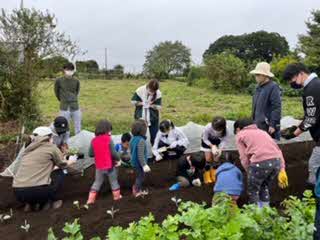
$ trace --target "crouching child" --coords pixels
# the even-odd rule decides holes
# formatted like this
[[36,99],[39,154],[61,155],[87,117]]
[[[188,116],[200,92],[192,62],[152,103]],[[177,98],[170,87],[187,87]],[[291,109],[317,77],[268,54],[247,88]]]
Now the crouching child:
[[171,120],[165,120],[160,123],[160,128],[159,126],[160,131],[157,133],[154,144],[152,150],[154,155],[156,159],[156,161],[160,161],[164,158],[173,158],[177,159],[181,157],[184,153],[189,145],[189,141],[185,134],[182,131],[175,127],[175,126]]
[[206,163],[204,158],[201,155],[203,154],[191,154],[193,155],[188,155],[181,157],[178,161],[177,172],[176,177],[177,183],[173,184],[169,189],[171,191],[179,190],[180,188],[185,187],[194,186],[199,187],[202,185],[201,182],[201,175]]
[[118,153],[120,157],[121,161],[121,166],[129,168],[131,167],[130,158],[131,160],[130,151],[130,142],[132,137],[130,133],[124,133],[121,137],[121,143],[119,143],[115,145],[115,149]]
[[217,169],[216,174],[216,182],[214,188],[214,194],[218,193],[223,192],[227,194],[231,197],[234,204],[236,205],[238,200],[240,196],[243,191],[243,175],[239,168],[234,165],[234,160],[228,155],[230,154],[225,154],[225,156],[220,158],[222,159],[220,160],[221,164]]
[[116,167],[120,161],[119,157],[116,151],[115,152],[114,144],[111,138],[112,125],[109,121],[105,120],[101,120],[97,125],[95,132],[95,137],[92,141],[89,151],[89,156],[94,157],[96,170],[95,173],[95,180],[91,188],[87,202],[87,204],[93,204],[101,187],[104,182],[105,177],[108,177],[109,181],[112,191],[114,200],[120,200],[122,197],[120,191],[120,186],[118,182],[117,170]]

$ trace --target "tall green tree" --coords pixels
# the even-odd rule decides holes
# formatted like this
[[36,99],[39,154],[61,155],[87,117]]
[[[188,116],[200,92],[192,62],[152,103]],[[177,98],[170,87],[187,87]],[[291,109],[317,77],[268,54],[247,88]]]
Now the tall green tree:
[[145,62],[143,66],[144,72],[146,74],[158,78],[168,78],[172,74],[181,74],[185,73],[189,69],[191,61],[191,52],[189,48],[185,46],[182,42],[178,41],[173,42],[169,41],[164,41],[166,42],[161,42],[148,51],[145,57]]
[[289,52],[289,46],[287,41],[284,37],[279,34],[274,32],[259,31],[248,34],[244,34],[236,36],[230,35],[224,36],[220,38],[210,45],[203,55],[204,59],[205,58],[210,55],[218,54],[223,52],[227,52],[232,54],[236,56],[246,62],[259,61],[264,61],[271,62],[274,56],[286,56]]
[[89,60],[85,61],[76,61],[76,67],[78,72],[91,73],[97,73],[99,71],[99,67],[98,63],[94,60]]
[[304,59],[306,64],[311,70],[316,71],[320,74],[320,10],[315,10],[313,11],[312,12],[312,18],[306,22],[306,25],[308,29],[307,34],[303,35],[299,35],[298,51],[304,55]]
[[40,115],[38,110],[37,93],[36,89],[42,73],[44,67],[42,63],[44,59],[56,56],[73,56],[79,52],[77,45],[64,34],[57,30],[56,20],[55,16],[47,11],[43,12],[38,10],[25,8],[21,9],[16,9],[10,12],[3,10],[0,15],[0,60],[1,64],[0,73],[1,78],[0,85],[0,118],[6,120],[14,119],[31,120],[38,119]]

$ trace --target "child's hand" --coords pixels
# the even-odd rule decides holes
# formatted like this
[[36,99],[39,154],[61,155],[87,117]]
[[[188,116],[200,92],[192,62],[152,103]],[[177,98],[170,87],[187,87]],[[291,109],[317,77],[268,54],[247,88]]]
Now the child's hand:
[[196,178],[198,179],[194,179],[192,182],[192,185],[198,187],[202,186],[201,185],[201,182],[199,178]]
[[171,143],[169,147],[171,149],[172,149],[176,148],[178,144],[177,145],[177,141],[175,141]]
[[120,167],[122,163],[121,159],[119,162],[118,160],[115,164],[115,167]]
[[156,161],[161,161],[163,159],[161,155],[159,153],[156,157]]
[[211,149],[212,153],[215,157],[217,157],[221,155],[221,150],[215,145],[213,145]]
[[146,174],[147,173],[151,171],[150,167],[146,164],[146,165],[143,166],[143,170]]

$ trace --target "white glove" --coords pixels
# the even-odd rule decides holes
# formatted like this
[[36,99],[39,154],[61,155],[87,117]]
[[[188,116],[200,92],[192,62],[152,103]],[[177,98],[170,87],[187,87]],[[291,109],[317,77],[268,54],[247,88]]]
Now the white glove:
[[77,161],[78,159],[77,155],[71,155],[70,157],[69,155],[69,160],[73,161]]
[[115,167],[120,167],[122,163],[121,159],[120,161],[117,161],[115,165]]
[[176,148],[178,144],[177,141],[175,141],[171,143],[169,147],[171,149],[172,149]]
[[146,173],[151,171],[151,170],[150,168],[147,164],[143,166],[143,171]]
[[192,185],[198,187],[202,186],[201,185],[201,182],[199,178],[196,178],[198,179],[194,179],[192,182]]
[[159,153],[156,157],[156,161],[159,161],[163,159],[161,155]]

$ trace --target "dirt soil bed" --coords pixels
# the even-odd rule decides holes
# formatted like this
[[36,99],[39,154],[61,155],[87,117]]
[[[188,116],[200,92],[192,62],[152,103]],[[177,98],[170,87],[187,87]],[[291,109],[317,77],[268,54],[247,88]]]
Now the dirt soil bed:
[[[12,207],[14,215],[12,220],[4,224],[0,222],[0,235],[2,240],[7,239],[13,240],[18,239],[46,239],[48,228],[53,227],[54,231],[58,237],[63,237],[62,230],[65,222],[71,222],[76,218],[80,218],[81,228],[86,240],[94,236],[105,237],[109,227],[118,225],[126,227],[130,222],[138,220],[150,212],[154,214],[158,222],[162,221],[167,215],[176,213],[176,205],[170,200],[174,195],[185,201],[189,200],[200,203],[202,202],[211,203],[212,195],[212,186],[204,186],[200,188],[188,188],[175,193],[168,192],[168,188],[174,181],[175,165],[175,161],[164,161],[150,166],[152,170],[151,174],[147,177],[146,184],[151,194],[143,199],[134,199],[131,195],[130,187],[133,181],[133,177],[127,170],[121,169],[120,174],[120,182],[122,189],[123,199],[115,204],[112,199],[108,184],[103,187],[103,191],[100,195],[95,205],[91,207],[88,211],[84,209],[78,210],[73,206],[73,201],[78,200],[81,205],[85,203],[89,189],[94,177],[94,168],[92,167],[86,170],[84,176],[67,176],[65,184],[61,193],[61,197],[64,201],[64,205],[61,209],[54,211],[53,210],[28,213],[24,213],[22,207],[14,198],[11,186],[11,179],[4,178],[0,178],[0,214],[9,212]],[[289,188],[284,191],[279,190],[276,185],[272,191],[272,201],[274,205],[278,205],[283,199],[289,195],[296,195],[300,196],[306,187],[307,171],[307,163],[313,144],[310,142],[306,143],[296,143],[282,146],[287,163],[287,170],[290,183]],[[120,210],[113,221],[105,212],[113,206]],[[26,235],[20,227],[26,219],[31,226],[30,232]],[[6,155],[0,151],[0,165],[8,161]],[[244,195],[239,203],[241,204],[247,199]],[[235,152],[233,156],[237,156]]]

